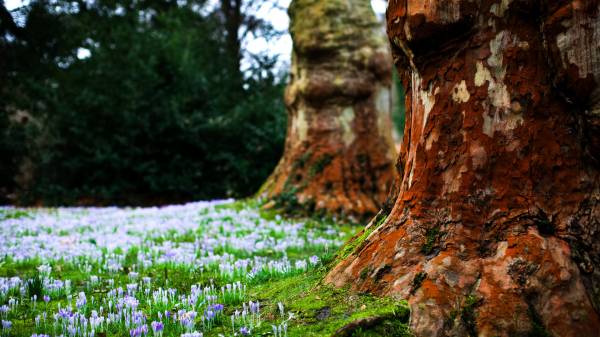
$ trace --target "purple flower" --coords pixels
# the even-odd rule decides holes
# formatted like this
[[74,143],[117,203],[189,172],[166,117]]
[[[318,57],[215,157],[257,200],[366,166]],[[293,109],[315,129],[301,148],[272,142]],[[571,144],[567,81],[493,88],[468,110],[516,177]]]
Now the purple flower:
[[222,304],[215,304],[213,305],[212,306],[212,310],[217,311],[215,312],[223,311],[224,307],[224,305]]
[[184,327],[189,330],[193,329],[196,316],[196,312],[194,311],[185,312],[185,310],[181,310],[178,312],[180,321],[183,327]]
[[3,330],[7,330],[11,329],[12,325],[12,322],[7,320],[2,320],[2,322],[1,322]]
[[61,319],[66,319],[71,317],[72,315],[72,314],[69,310],[60,308],[58,313],[59,317],[63,318]]
[[50,301],[50,297],[48,295],[44,295],[43,298],[44,302],[48,303]]
[[148,329],[147,325],[144,324],[144,325],[136,327],[136,328],[130,330],[130,337],[139,337],[148,333]]
[[138,328],[137,328],[135,328],[130,330],[130,337],[137,337],[141,336],[141,330],[140,332]]
[[250,301],[249,304],[250,312],[254,314],[258,313],[260,309],[260,305],[258,301],[256,302],[254,302]]
[[162,322],[153,321],[151,324],[152,329],[155,333],[160,332],[164,329],[164,326]]
[[86,296],[84,292],[80,292],[76,301],[76,305],[78,309],[86,305],[87,301]]
[[244,326],[240,328],[240,334],[244,336],[249,336],[250,334],[250,330],[246,327]]
[[138,307],[139,303],[139,301],[134,297],[128,295],[123,298],[123,302],[127,308],[135,309]]
[[205,319],[212,320],[215,316],[215,311],[214,311],[210,309],[206,310],[204,316],[207,318]]

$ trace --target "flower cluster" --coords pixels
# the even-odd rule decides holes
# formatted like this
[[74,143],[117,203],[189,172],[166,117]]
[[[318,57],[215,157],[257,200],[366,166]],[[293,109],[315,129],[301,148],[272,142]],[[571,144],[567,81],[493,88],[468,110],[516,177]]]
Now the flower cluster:
[[[117,331],[130,337],[163,336],[201,337],[217,326],[231,326],[231,336],[248,336],[262,326],[261,303],[249,299],[247,284],[258,280],[282,277],[304,272],[320,264],[320,256],[341,245],[340,234],[333,228],[314,228],[301,221],[286,221],[277,216],[268,220],[263,218],[257,208],[246,207],[239,209],[227,205],[228,201],[215,201],[157,208],[61,208],[30,211],[30,216],[2,220],[0,229],[0,263],[35,263],[35,277],[26,279],[18,277],[0,278],[0,314],[2,335],[12,334],[14,318],[21,319],[17,312],[25,307],[36,325],[30,336],[94,337]],[[55,269],[59,260],[61,265],[78,271],[87,276],[85,281],[72,282]],[[281,321],[272,327],[276,336],[285,336],[292,315],[285,317],[281,305]],[[201,281],[184,287],[172,285],[182,276],[171,277],[173,273]],[[291,251],[295,259],[287,257]]]

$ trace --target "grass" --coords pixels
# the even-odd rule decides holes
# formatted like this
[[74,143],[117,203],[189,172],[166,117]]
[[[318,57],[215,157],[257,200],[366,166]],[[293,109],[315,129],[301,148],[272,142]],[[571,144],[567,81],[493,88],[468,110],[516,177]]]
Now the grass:
[[340,261],[346,258],[357,251],[364,246],[366,239],[379,227],[384,223],[387,218],[387,214],[379,213],[374,220],[374,224],[371,226],[362,230],[358,235],[349,242],[341,248],[337,255],[336,261]]
[[[61,308],[75,307],[80,292],[86,293],[87,304],[76,310],[89,318],[93,310],[106,312],[111,293],[120,287],[126,290],[129,284],[138,283],[134,295],[139,301],[138,311],[143,312],[147,324],[158,319],[158,312],[189,310],[187,304],[177,300],[164,304],[153,301],[151,293],[144,294],[142,278],[150,277],[153,290],[172,288],[180,296],[190,296],[190,289],[195,285],[214,288],[216,302],[224,305],[223,311],[207,324],[200,317],[208,308],[205,304],[197,305],[198,315],[193,322],[193,330],[203,331],[204,336],[234,336],[230,317],[234,316],[237,336],[241,326],[252,325],[252,336],[274,336],[273,327],[286,327],[286,336],[330,336],[340,331],[339,336],[410,336],[407,325],[409,313],[406,302],[355,293],[323,284],[322,280],[337,253],[337,247],[308,242],[315,238],[336,239],[343,242],[354,235],[361,227],[334,223],[329,219],[305,219],[302,226],[286,223],[276,211],[259,210],[261,206],[255,199],[217,205],[212,209],[199,211],[198,227],[159,231],[138,229],[125,232],[133,238],[144,238],[140,244],[109,249],[98,246],[100,258],[82,257],[45,260],[41,257],[19,260],[8,254],[0,259],[0,278],[20,277],[24,281],[20,289],[13,288],[6,292],[0,292],[0,306],[9,305],[11,310],[0,318],[12,321],[12,329],[3,332],[1,336],[30,336],[34,333],[52,333],[53,315]],[[250,279],[242,270],[225,275],[217,264],[192,265],[160,260],[154,251],[166,243],[174,248],[201,245],[211,234],[220,240],[256,235],[263,237],[258,242],[273,242],[260,249],[249,250],[227,244],[211,246],[208,251],[197,251],[193,254],[214,254],[218,256],[228,256],[234,261],[261,259],[272,261],[307,261],[312,257],[319,257],[318,265],[277,271],[260,270]],[[95,336],[130,336],[130,329],[114,323],[98,331]],[[261,309],[260,320],[243,318],[238,314],[251,302],[260,302]],[[83,226],[81,242],[100,246],[102,238],[82,237],[94,232],[95,228]],[[164,337],[180,336],[184,331],[178,323],[165,324]],[[70,280],[70,287],[52,291],[45,283],[56,280]],[[43,227],[44,233],[54,233],[59,238],[69,238],[72,232],[57,228]],[[37,237],[42,231],[30,226],[28,231],[16,231],[15,237]],[[23,210],[10,210],[12,215],[3,219],[27,219],[34,216]],[[287,240],[298,240],[307,244],[290,246],[284,250],[277,249],[276,243]],[[221,292],[221,287],[228,287],[237,282],[245,291]],[[249,230],[238,221],[256,221],[256,231]],[[243,214],[250,210],[257,211],[258,217],[244,218]],[[36,323],[36,317],[47,314],[47,324]],[[46,262],[52,270],[49,275],[38,267]],[[113,270],[108,267],[113,260],[118,262],[119,268]],[[42,301],[44,294],[52,298],[48,304]],[[261,227],[266,220],[271,225]],[[49,209],[49,213],[61,213]]]

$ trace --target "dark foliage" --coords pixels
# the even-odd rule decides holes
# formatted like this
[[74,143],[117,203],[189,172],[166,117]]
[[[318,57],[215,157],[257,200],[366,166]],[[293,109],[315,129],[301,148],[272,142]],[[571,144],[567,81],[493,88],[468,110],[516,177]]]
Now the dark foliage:
[[[198,10],[205,1],[191,1],[183,5],[175,1],[141,1],[135,2],[103,0],[94,2],[58,2],[65,7],[50,6],[47,1],[37,1],[13,14],[23,22],[14,32],[3,20],[0,33],[0,158],[0,193],[3,197],[16,191],[17,202],[52,204],[155,204],[213,198],[246,196],[255,192],[274,167],[281,154],[285,135],[285,119],[282,77],[275,73],[273,60],[265,59],[247,73],[240,89],[237,73],[227,64],[226,43],[219,15]],[[81,47],[90,50],[90,57],[81,57]]]

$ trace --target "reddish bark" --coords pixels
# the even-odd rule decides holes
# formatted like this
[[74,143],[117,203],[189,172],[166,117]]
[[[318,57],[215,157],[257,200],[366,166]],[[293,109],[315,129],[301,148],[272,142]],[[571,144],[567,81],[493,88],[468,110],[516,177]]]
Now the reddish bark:
[[541,328],[553,336],[597,336],[600,329],[600,217],[599,131],[600,37],[599,5],[597,1],[527,1],[523,0],[441,1],[390,1],[387,15],[389,36],[393,46],[394,60],[407,90],[407,121],[403,145],[398,161],[398,193],[391,196],[394,206],[386,220],[348,257],[339,263],[328,276],[326,280],[339,286],[350,284],[357,290],[407,298],[412,310],[410,325],[417,336],[525,336]]
[[262,193],[277,204],[292,211],[322,212],[358,219],[375,214],[385,199],[393,174],[394,146],[391,134],[391,60],[389,56],[389,49],[380,25],[367,0],[337,1],[294,0],[290,6],[291,25],[290,29],[294,43],[291,78],[285,94],[285,101],[289,116],[285,152],[278,166],[263,188]]

